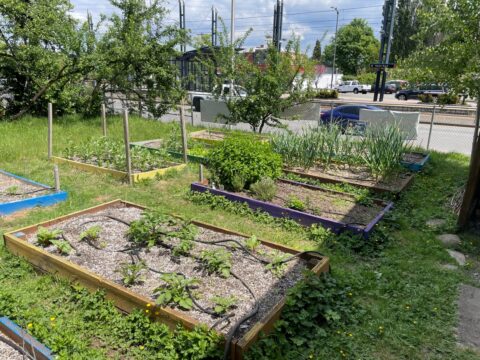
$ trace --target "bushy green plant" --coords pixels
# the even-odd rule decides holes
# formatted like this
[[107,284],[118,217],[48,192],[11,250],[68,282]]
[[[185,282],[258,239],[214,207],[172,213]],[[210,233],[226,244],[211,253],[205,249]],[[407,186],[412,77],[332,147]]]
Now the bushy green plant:
[[275,196],[277,191],[277,187],[275,181],[270,178],[262,178],[261,180],[255,183],[250,186],[250,190],[254,193],[257,198],[263,201],[271,201]]
[[428,93],[426,94],[422,94],[418,95],[419,100],[424,103],[433,103],[434,99],[432,95]]
[[261,142],[253,139],[245,135],[241,136],[237,135],[228,138],[211,151],[208,158],[209,167],[215,177],[228,189],[232,190],[234,186],[235,177],[241,177],[244,181],[245,188],[265,177],[269,177],[274,179],[281,175],[282,163],[280,155],[273,152],[269,143]]
[[320,99],[337,99],[338,97],[338,91],[336,90],[325,89],[322,89],[315,91],[314,96],[315,98]]
[[82,241],[91,242],[95,242],[99,239],[100,233],[101,229],[102,230],[101,226],[97,225],[95,225],[82,232],[80,235],[80,240]]
[[200,259],[206,268],[209,273],[215,273],[224,278],[228,278],[230,275],[232,265],[231,262],[231,253],[230,253],[223,249],[215,249],[213,250],[203,250],[200,255]]
[[452,105],[457,104],[460,102],[460,98],[458,95],[451,93],[447,93],[449,94],[440,94],[438,97],[438,104],[443,105]]
[[259,245],[261,245],[261,243],[254,234],[251,237],[246,240],[245,241],[245,245],[247,249],[253,252],[254,252]]
[[404,155],[408,150],[409,146],[404,144],[404,135],[400,129],[395,125],[389,125],[385,126],[373,126],[367,128],[362,144],[364,149],[363,154],[361,155],[363,163],[367,166],[373,176],[377,179],[380,177],[386,178],[394,173],[399,167]]
[[169,238],[169,234],[173,233],[172,237],[176,234],[168,229],[169,227],[182,225],[181,221],[163,213],[162,211],[153,209],[155,210],[146,210],[142,215],[141,219],[131,222],[127,235],[130,241],[143,246],[151,247]]
[[50,243],[55,246],[60,253],[64,255],[69,255],[73,250],[73,249],[69,242],[65,240],[61,239],[57,240],[52,239],[51,241],[50,239]]
[[164,306],[170,305],[172,304],[186,310],[190,310],[193,306],[193,302],[189,294],[188,288],[199,283],[198,279],[191,278],[187,278],[179,274],[173,273],[169,273],[160,275],[160,279],[165,282],[165,284],[155,289],[154,294],[158,295],[156,300],[157,304]]
[[229,310],[235,307],[237,300],[235,296],[229,296],[225,297],[219,296],[213,296],[210,300],[214,303],[214,307],[213,308],[214,312],[218,315],[222,315],[226,313]]
[[54,229],[50,230],[47,228],[40,226],[39,227],[37,233],[37,240],[38,244],[45,247],[50,245],[52,244],[52,240],[56,240],[63,232],[63,230],[59,229]]
[[141,283],[145,281],[145,277],[142,273],[147,268],[144,262],[141,261],[136,263],[122,263],[119,268],[116,272],[120,273],[122,277],[122,281],[125,286],[130,286]]
[[306,207],[306,204],[296,196],[292,195],[287,199],[286,206],[289,208],[300,211],[305,211]]
[[5,194],[10,196],[15,195],[19,192],[20,188],[19,186],[15,185],[13,186],[11,186],[6,189],[5,190]]

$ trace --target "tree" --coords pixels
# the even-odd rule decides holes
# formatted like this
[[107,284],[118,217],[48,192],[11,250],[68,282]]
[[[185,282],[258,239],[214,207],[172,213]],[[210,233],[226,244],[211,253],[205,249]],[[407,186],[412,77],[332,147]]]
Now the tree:
[[110,0],[111,4],[120,9],[120,14],[115,13],[108,18],[108,30],[99,42],[98,49],[98,62],[96,70],[97,88],[103,91],[109,90],[122,95],[124,105],[132,110],[139,110],[140,106],[146,107],[149,112],[155,116],[161,116],[181,99],[184,94],[179,81],[177,66],[172,61],[178,54],[174,47],[187,40],[185,34],[176,27],[163,25],[167,10],[162,7],[160,0],[153,0],[149,6],[144,0]]
[[318,62],[316,63],[321,63],[322,61],[322,50],[320,40],[317,39],[315,45],[314,50],[313,48],[312,58],[311,58],[312,60]]
[[[369,64],[378,60],[379,46],[379,41],[375,38],[373,30],[364,19],[354,19],[351,23],[342,27],[338,30],[337,39],[336,64],[344,74],[357,75],[365,71],[369,68]],[[326,63],[331,65],[333,61],[334,45],[334,39],[330,44],[326,46],[324,54]]]
[[[287,42],[284,52],[280,52],[271,44],[266,50],[265,58],[261,65],[249,61],[246,55],[238,51],[233,52],[233,48],[238,49],[243,47],[244,42],[249,33],[236,40],[233,47],[228,43],[228,31],[224,30],[219,36],[220,45],[201,61],[208,69],[215,83],[214,93],[218,99],[225,101],[230,115],[222,116],[228,123],[233,124],[241,122],[249,124],[253,131],[261,133],[266,125],[271,126],[279,126],[280,122],[275,119],[286,109],[296,103],[306,100],[308,92],[301,91],[305,81],[313,72],[313,67],[306,54],[300,52],[300,41],[295,38]],[[237,85],[241,85],[245,92],[244,97],[232,97],[221,93],[222,85],[232,81]]]
[[421,4],[421,0],[399,0],[398,7],[395,18],[394,31],[394,36],[392,46],[392,58],[394,61],[406,58],[414,51],[416,50],[418,42],[414,38],[414,36],[418,31],[420,25],[419,22],[418,11]]
[[76,106],[84,97],[76,86],[88,72],[92,70],[94,64],[92,55],[88,53],[90,43],[94,37],[86,24],[81,25],[68,14],[72,7],[68,0],[20,0],[16,1],[0,0],[0,76],[6,79],[6,86],[13,95],[13,101],[8,104],[6,114],[12,118],[17,118],[29,111],[39,113],[44,113],[46,109],[46,102],[50,101],[56,104],[59,111],[74,112]]

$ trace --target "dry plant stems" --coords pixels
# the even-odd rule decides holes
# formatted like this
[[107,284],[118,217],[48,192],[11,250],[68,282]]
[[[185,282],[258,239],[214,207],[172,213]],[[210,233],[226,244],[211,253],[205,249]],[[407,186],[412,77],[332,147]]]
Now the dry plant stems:
[[364,164],[375,178],[387,178],[393,175],[400,167],[401,161],[405,153],[411,149],[411,144],[404,144],[404,135],[397,125],[388,125],[386,126],[374,126],[367,128],[365,135],[362,142],[363,151],[361,156]]

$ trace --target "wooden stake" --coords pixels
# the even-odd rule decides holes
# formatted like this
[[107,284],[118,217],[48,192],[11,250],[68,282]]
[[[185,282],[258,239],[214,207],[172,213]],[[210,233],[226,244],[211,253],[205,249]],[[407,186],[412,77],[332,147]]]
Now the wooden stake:
[[200,164],[199,167],[199,182],[203,184],[204,179],[204,175],[203,164]]
[[48,159],[51,159],[53,151],[52,140],[53,142],[53,112],[52,103],[48,103]]
[[102,121],[103,135],[105,138],[107,135],[107,131],[106,114],[106,108],[104,103],[102,103],[101,108],[101,117]]
[[59,170],[58,165],[54,165],[54,172],[55,190],[57,192],[59,192],[61,188],[60,181]]
[[186,163],[188,162],[188,158],[187,153],[188,155],[187,137],[187,133],[185,121],[184,112],[184,100],[182,99],[180,107],[180,121],[182,137],[183,150],[183,154],[184,162]]
[[129,134],[128,113],[128,109],[124,109],[123,123],[124,131],[125,152],[126,156],[126,165],[128,177],[129,184],[131,185],[133,184],[132,173],[131,160],[130,153],[129,138]]

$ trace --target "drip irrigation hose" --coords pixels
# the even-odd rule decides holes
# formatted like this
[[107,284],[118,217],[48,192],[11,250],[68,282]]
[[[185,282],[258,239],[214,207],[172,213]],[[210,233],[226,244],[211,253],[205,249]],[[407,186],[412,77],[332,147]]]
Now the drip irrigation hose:
[[1,336],[0,337],[0,341],[9,346],[20,353],[22,356],[28,358],[29,360],[33,360],[34,358],[23,348],[11,340],[5,337]]
[[49,187],[45,187],[47,188],[38,189],[21,193],[0,193],[3,195],[15,196],[19,196],[28,195],[36,193],[50,190],[54,190],[54,188]]

